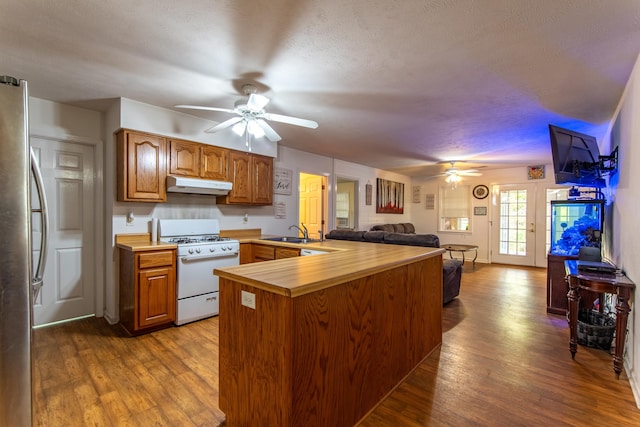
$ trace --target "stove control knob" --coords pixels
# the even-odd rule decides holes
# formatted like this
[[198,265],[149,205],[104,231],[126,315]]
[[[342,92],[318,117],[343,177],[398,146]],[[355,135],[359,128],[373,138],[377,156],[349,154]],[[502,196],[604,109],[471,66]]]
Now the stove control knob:
[[198,254],[201,253],[201,249],[200,248],[196,248],[195,250],[197,254],[198,252]]
[[227,250],[231,251],[232,250],[232,246],[228,245],[230,246],[227,246]]
[[210,247],[209,249],[211,253],[215,252],[215,248],[214,247]]
[[226,247],[225,246],[221,246],[221,249],[224,251],[226,251]]
[[189,248],[188,251],[189,254],[193,254],[193,252],[194,252],[192,248]]

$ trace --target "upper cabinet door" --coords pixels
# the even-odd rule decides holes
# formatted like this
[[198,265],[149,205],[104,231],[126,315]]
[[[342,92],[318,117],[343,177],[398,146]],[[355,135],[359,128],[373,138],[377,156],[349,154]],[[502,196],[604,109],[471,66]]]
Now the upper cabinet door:
[[228,180],[227,170],[228,150],[223,148],[207,145],[203,145],[201,148],[202,152],[201,159],[201,167],[200,176],[203,178],[221,180]]
[[230,154],[230,173],[232,180],[233,186],[227,197],[229,203],[241,203],[252,204],[252,171],[251,162],[252,156],[248,153],[232,151]]
[[190,177],[199,177],[200,173],[201,150],[199,144],[195,142],[170,139],[170,174],[174,175]]
[[257,204],[263,204],[268,205],[272,204],[273,182],[272,169],[273,161],[271,158],[262,156],[254,155],[253,158],[253,173],[254,185],[253,202]]
[[117,195],[119,201],[129,201],[162,202],[166,201],[167,150],[167,143],[164,137],[126,130],[122,130],[117,133],[118,175],[118,182]]

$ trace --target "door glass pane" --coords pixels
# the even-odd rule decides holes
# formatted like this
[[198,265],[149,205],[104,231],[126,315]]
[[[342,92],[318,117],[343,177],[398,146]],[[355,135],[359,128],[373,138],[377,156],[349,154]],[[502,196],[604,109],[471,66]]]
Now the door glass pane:
[[500,223],[500,254],[505,255],[509,255],[526,256],[526,240],[527,234],[526,223],[527,206],[526,202],[527,196],[527,190],[502,190],[500,193],[500,210],[501,214]]

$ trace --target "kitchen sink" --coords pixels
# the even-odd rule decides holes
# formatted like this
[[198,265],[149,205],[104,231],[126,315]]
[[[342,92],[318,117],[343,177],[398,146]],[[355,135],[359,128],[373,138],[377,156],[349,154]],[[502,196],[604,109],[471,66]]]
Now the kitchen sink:
[[298,243],[308,243],[317,241],[318,240],[310,239],[305,239],[298,237],[279,236],[281,237],[279,237],[264,238],[260,240],[275,241],[281,242]]

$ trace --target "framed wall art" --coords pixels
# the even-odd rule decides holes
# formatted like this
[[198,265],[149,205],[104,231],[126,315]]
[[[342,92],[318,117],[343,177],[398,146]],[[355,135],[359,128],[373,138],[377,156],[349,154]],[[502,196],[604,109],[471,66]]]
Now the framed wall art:
[[273,194],[292,195],[292,170],[288,169],[279,168],[275,168],[274,173]]
[[435,194],[426,194],[425,207],[428,210],[434,210],[435,208]]
[[476,206],[478,207],[474,207],[474,215],[477,216],[486,216],[487,214],[487,207],[485,206]]
[[404,184],[388,180],[377,178],[377,188],[376,213],[380,213],[403,214],[404,210]]
[[372,205],[372,185],[369,183],[368,182],[365,186],[365,204],[368,205]]
[[415,203],[420,203],[420,199],[421,187],[419,186],[413,186],[412,189],[412,202]]
[[528,175],[527,175],[529,180],[540,179],[544,179],[545,177],[545,166],[543,165],[537,165],[533,166],[528,166]]

